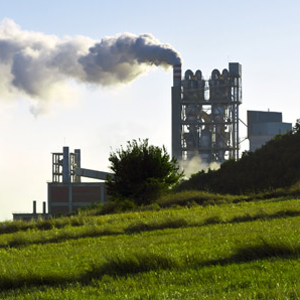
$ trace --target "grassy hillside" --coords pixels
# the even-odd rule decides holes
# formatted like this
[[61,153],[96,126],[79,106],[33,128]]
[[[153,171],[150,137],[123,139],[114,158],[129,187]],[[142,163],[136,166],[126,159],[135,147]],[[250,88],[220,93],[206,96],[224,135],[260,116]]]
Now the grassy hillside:
[[189,207],[176,207],[159,210],[134,212],[99,216],[84,212],[76,216],[32,223],[8,222],[0,224],[0,299],[169,299],[300,299],[300,279],[297,275],[300,270],[300,209],[299,200],[289,200],[282,198],[251,202],[228,203],[205,207],[194,204]]

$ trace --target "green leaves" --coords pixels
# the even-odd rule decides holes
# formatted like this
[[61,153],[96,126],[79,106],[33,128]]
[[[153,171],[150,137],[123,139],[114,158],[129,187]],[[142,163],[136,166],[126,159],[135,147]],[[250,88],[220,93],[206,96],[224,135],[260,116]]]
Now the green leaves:
[[130,198],[136,205],[148,204],[174,186],[182,176],[176,164],[176,159],[171,159],[164,146],[162,148],[148,144],[148,139],[144,140],[135,140],[127,142],[127,147],[125,150],[121,145],[121,148],[110,154],[109,160],[111,163],[111,170],[115,173],[114,178],[108,178],[107,183],[108,194],[112,196],[112,200]]
[[229,160],[223,163],[220,169],[216,171],[211,171],[207,173],[201,172],[195,175],[188,181],[181,185],[181,189],[185,190],[189,189],[206,190],[213,192],[222,193],[238,194],[245,193],[254,193],[288,187],[300,180],[300,126],[298,121],[295,127],[293,133],[289,133],[282,135],[277,135],[265,145],[261,148],[252,153],[248,152],[244,153],[241,159],[237,161]]

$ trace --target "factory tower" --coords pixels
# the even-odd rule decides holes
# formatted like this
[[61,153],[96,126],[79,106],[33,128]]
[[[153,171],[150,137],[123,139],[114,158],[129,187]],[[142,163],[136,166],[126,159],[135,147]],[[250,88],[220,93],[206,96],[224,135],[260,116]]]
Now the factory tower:
[[216,69],[212,71],[209,81],[204,79],[200,70],[197,70],[194,74],[190,69],[185,72],[184,79],[181,75],[181,65],[173,65],[173,71],[172,104],[172,156],[183,163],[189,161],[195,157],[199,157],[203,163],[209,164],[213,162],[223,163],[227,159],[239,159],[239,106],[242,101],[242,78],[241,65],[238,63],[229,63],[229,68],[222,71],[222,73]]

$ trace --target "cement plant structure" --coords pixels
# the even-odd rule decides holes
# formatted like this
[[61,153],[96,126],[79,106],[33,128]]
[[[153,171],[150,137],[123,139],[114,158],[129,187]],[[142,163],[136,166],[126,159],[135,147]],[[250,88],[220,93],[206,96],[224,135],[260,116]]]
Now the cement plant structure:
[[221,163],[228,159],[239,159],[239,106],[242,101],[242,76],[241,65],[238,63],[229,63],[229,68],[222,71],[222,73],[216,69],[212,71],[209,81],[204,79],[200,70],[198,70],[194,73],[190,70],[186,71],[183,80],[181,74],[181,65],[173,65],[173,71],[172,104],[172,156],[179,161],[188,162],[195,157],[199,157],[203,163],[209,164],[213,162]]
[[[96,170],[81,168],[81,149],[75,149],[74,152],[70,152],[69,147],[63,147],[63,151],[52,153],[52,181],[47,183],[48,187],[48,212],[46,212],[46,202],[43,202],[43,213],[37,213],[36,205],[36,201],[33,201],[33,213],[13,213],[13,220],[28,220],[42,218],[46,219],[54,216],[71,214],[79,209],[79,208],[99,202],[103,203],[107,202],[109,197],[106,192],[105,183],[107,176],[113,177],[115,174]],[[82,178],[95,179],[97,181],[89,182],[82,182]]]
[[[52,182],[48,182],[48,212],[51,216],[55,215],[72,213],[82,206],[91,205],[92,203],[99,202],[105,203],[108,199],[105,186],[105,181],[108,175],[113,178],[114,174],[106,172],[95,170],[81,168],[81,153],[80,149],[75,149],[73,153],[69,152],[69,147],[63,147],[63,152],[52,153]],[[81,182],[82,177],[100,180],[95,182]]]

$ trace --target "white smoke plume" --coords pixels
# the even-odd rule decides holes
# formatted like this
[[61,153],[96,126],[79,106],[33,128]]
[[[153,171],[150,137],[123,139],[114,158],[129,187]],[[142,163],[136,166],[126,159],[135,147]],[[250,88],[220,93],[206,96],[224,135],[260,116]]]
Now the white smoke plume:
[[22,30],[12,19],[4,19],[0,25],[0,96],[21,92],[32,98],[44,99],[48,97],[52,90],[57,88],[62,83],[69,80],[73,80],[84,83],[100,84],[104,86],[130,82],[153,66],[167,67],[181,62],[180,55],[170,45],[161,43],[150,34],[136,35],[128,33],[120,34],[113,37],[106,37],[99,41],[83,36],[59,38],[56,36]]
[[216,162],[213,162],[209,164],[201,159],[199,156],[196,156],[189,160],[183,160],[179,161],[179,167],[184,170],[184,175],[187,179],[191,177],[191,175],[199,172],[204,170],[206,173],[209,169],[214,170],[216,170],[220,168],[220,164]]

